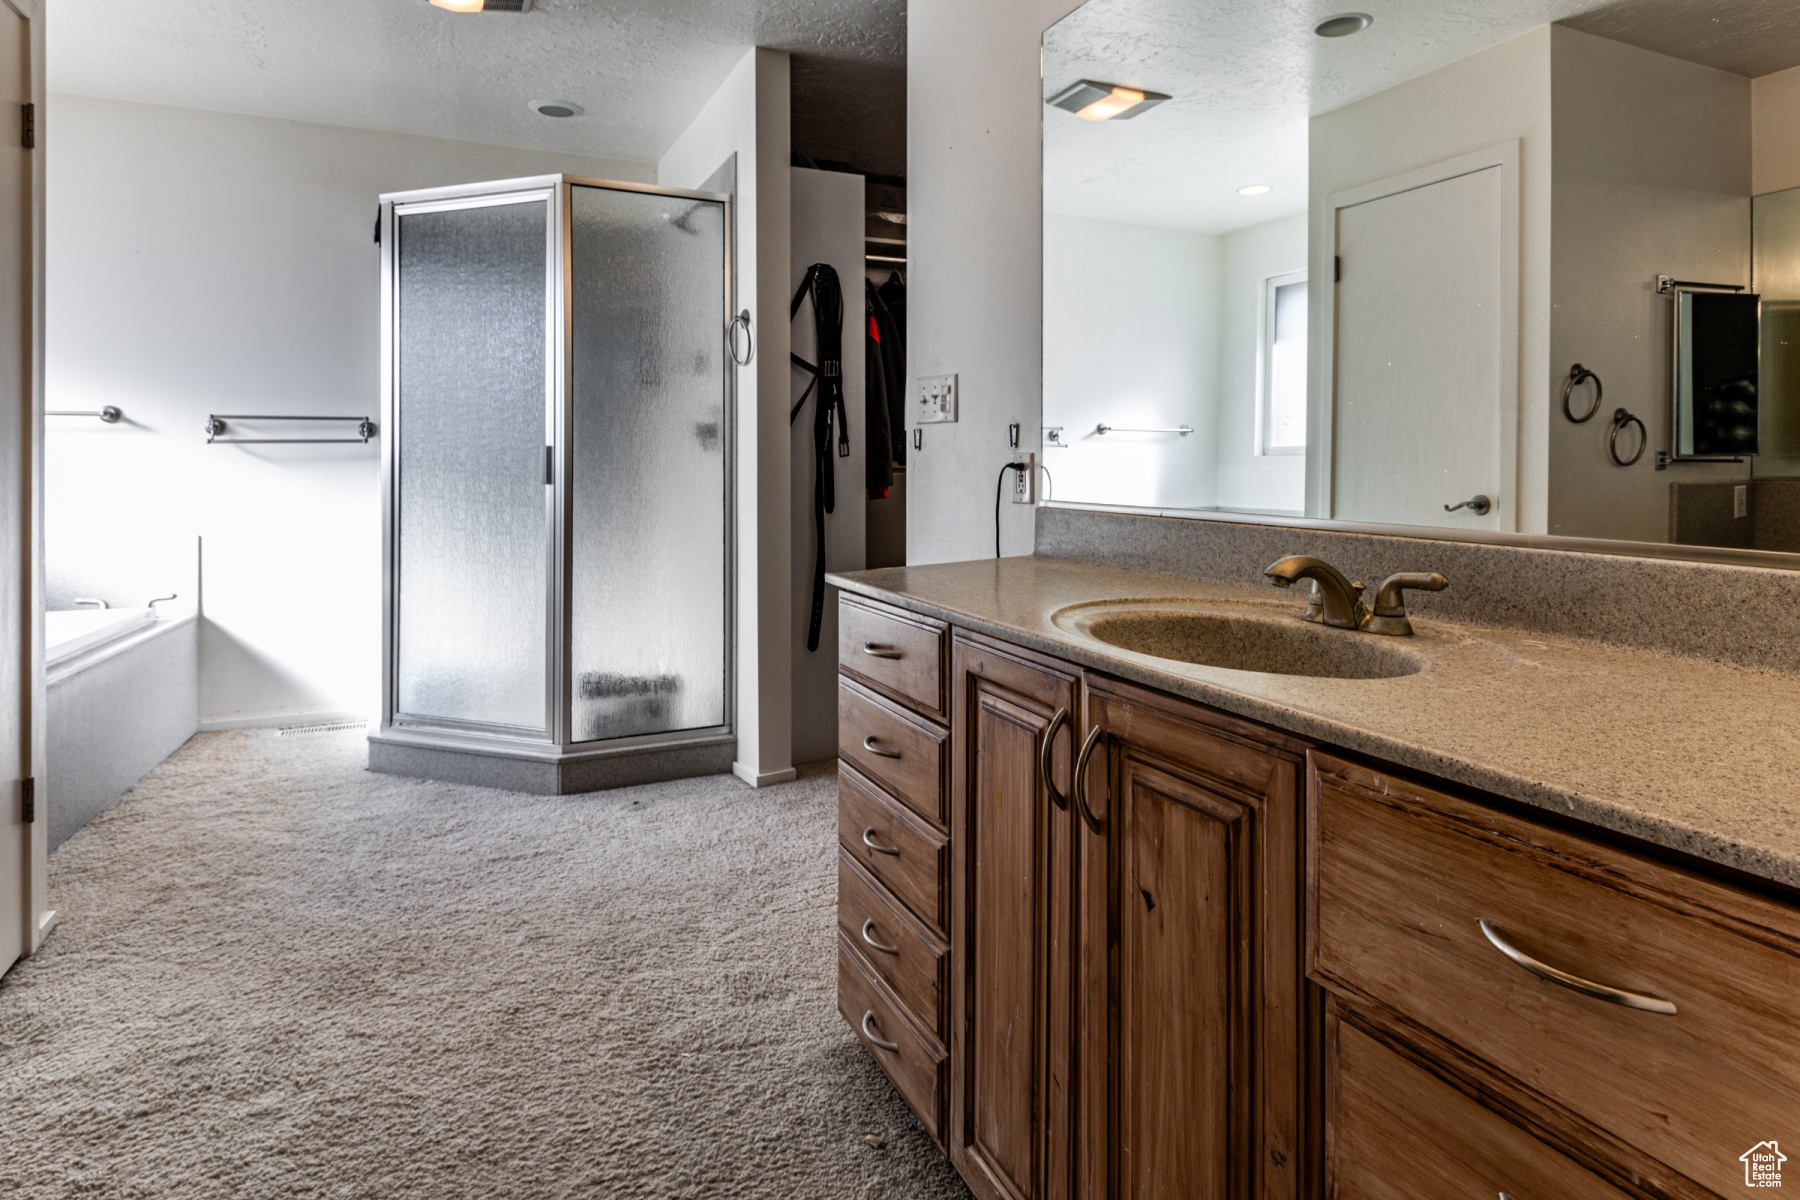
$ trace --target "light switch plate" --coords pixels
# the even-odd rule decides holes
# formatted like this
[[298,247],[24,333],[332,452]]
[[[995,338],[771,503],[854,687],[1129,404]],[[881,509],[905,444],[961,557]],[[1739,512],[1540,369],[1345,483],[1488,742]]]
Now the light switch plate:
[[915,424],[950,423],[958,421],[958,376],[953,374],[934,376],[922,376],[918,378]]
[[1734,519],[1742,519],[1748,516],[1748,490],[1747,485],[1736,485],[1733,490]]

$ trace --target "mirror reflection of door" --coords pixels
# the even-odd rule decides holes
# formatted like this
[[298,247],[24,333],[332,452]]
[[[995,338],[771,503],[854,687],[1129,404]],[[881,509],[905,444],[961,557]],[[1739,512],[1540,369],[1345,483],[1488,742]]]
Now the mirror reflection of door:
[[[1332,514],[1336,519],[1463,528],[1512,529],[1513,498],[1503,458],[1504,424],[1516,420],[1516,396],[1505,394],[1507,343],[1503,171],[1496,165],[1343,207],[1337,213],[1338,280]],[[1469,509],[1444,510],[1477,495],[1488,495],[1496,505],[1483,516]]]

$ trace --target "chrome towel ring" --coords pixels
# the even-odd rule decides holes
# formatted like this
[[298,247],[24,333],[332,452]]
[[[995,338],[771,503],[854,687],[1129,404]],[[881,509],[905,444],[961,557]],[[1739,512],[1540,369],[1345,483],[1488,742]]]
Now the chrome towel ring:
[[[1562,390],[1562,404],[1566,417],[1574,423],[1584,423],[1595,415],[1601,406],[1603,393],[1603,388],[1599,375],[1577,363],[1572,365]],[[1591,380],[1593,384],[1593,403],[1583,415],[1577,416],[1573,411],[1571,402],[1573,390],[1583,383]]]
[[[1627,467],[1637,462],[1643,455],[1647,442],[1647,429],[1640,419],[1623,408],[1618,408],[1614,412],[1612,427],[1609,433],[1608,446],[1609,454],[1615,464],[1621,467]],[[1622,431],[1634,423],[1637,428],[1639,442],[1636,449],[1628,458],[1620,456],[1619,447],[1619,438]]]

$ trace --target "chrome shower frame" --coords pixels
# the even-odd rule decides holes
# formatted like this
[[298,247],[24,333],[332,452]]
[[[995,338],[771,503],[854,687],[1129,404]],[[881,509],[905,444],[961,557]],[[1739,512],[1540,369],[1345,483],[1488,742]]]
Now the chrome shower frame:
[[[558,174],[384,194],[380,198],[380,477],[382,536],[382,704],[379,729],[369,737],[371,770],[556,795],[729,770],[736,753],[736,464],[738,365],[723,355],[723,724],[598,741],[573,741],[571,524],[574,423],[571,188],[581,186],[719,203],[722,207],[724,270],[719,327],[722,343],[736,304],[734,197],[729,194]],[[546,202],[546,346],[545,441],[552,467],[546,488],[545,728],[535,729],[405,713],[398,708],[398,552],[396,533],[399,446],[405,435],[399,410],[397,272],[401,215],[539,201]]]

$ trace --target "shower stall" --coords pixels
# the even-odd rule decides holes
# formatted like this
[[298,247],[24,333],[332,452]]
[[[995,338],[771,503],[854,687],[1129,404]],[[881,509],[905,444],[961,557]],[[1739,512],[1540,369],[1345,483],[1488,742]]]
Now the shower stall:
[[732,206],[727,195],[558,176],[383,195],[381,199],[384,585],[382,723],[370,739],[370,769],[551,795],[729,770],[734,757],[731,606],[733,393]]

